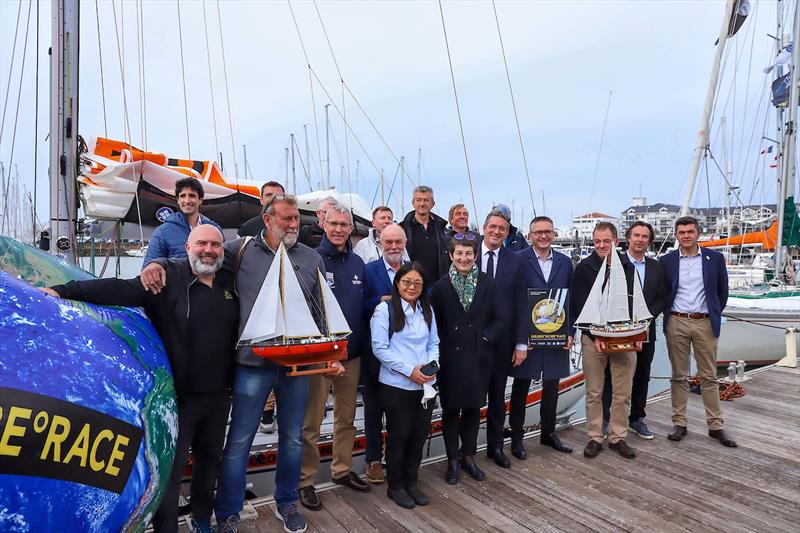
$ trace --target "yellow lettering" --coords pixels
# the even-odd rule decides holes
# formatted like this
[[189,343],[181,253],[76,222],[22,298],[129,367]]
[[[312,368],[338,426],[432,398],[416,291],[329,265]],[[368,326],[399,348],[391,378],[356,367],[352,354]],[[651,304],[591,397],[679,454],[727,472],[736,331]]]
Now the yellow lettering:
[[18,456],[21,450],[21,446],[9,444],[9,440],[13,437],[23,437],[26,431],[24,426],[15,425],[17,418],[26,420],[30,419],[32,413],[32,409],[29,409],[13,406],[9,409],[8,418],[0,442],[0,455]]
[[129,439],[122,435],[117,435],[113,450],[108,462],[108,465],[105,472],[109,475],[116,476],[119,474],[119,468],[113,465],[115,460],[123,460],[125,453],[120,451],[120,447],[124,447],[128,445]]
[[[61,445],[66,439],[70,431],[71,426],[70,421],[66,418],[58,415],[54,415],[50,427],[40,458],[42,460],[47,460],[48,453],[52,444],[53,450],[53,461],[57,462],[61,462]],[[60,433],[59,428],[62,430]]]
[[91,449],[89,461],[90,463],[90,467],[95,471],[101,471],[105,466],[105,462],[97,460],[97,448],[102,440],[107,440],[111,441],[114,437],[114,433],[108,429],[104,429],[99,433],[95,439]]
[[89,447],[90,425],[86,423],[71,447],[64,460],[65,465],[69,463],[73,457],[79,457],[81,467],[85,467],[87,462]]

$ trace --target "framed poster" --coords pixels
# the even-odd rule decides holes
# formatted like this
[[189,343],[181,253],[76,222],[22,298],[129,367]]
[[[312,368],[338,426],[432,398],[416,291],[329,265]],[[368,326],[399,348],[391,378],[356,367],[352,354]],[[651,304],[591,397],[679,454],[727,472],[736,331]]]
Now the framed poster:
[[528,314],[530,321],[530,330],[528,342],[528,349],[535,349],[559,347],[567,346],[569,331],[569,305],[568,288],[556,288],[544,289],[528,288]]

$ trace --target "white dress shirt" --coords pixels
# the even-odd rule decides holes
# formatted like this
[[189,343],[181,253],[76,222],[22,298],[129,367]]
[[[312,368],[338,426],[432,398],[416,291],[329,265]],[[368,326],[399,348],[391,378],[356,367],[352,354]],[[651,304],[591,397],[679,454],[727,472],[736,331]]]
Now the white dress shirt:
[[[490,249],[486,246],[485,242],[482,242],[481,247],[481,271],[484,273],[488,273],[487,270],[489,258],[489,253]],[[494,278],[496,274],[499,261],[499,248],[494,251],[494,272],[491,273],[492,278]]]

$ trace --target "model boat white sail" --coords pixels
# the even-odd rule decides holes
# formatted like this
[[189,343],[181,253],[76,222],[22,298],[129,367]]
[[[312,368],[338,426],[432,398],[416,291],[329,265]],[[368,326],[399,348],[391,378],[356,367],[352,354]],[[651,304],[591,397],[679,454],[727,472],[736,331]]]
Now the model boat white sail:
[[576,320],[576,324],[585,326],[594,336],[618,338],[639,335],[647,331],[652,316],[646,305],[637,272],[633,285],[632,308],[629,310],[629,297],[624,268],[615,247],[611,251],[611,265],[604,261],[583,308]]
[[[292,375],[300,375],[330,371],[330,362],[344,359],[347,355],[347,337],[351,332],[346,319],[332,291],[319,270],[317,274],[321,293],[321,308],[315,309],[322,317],[323,333],[319,328],[308,305],[306,296],[309,288],[303,288],[285,248],[281,242],[266,276],[238,342],[239,346],[249,346],[258,355],[278,364],[295,367]],[[323,368],[310,371],[296,371],[297,365],[311,365],[325,363]],[[308,301],[314,301],[310,294]]]

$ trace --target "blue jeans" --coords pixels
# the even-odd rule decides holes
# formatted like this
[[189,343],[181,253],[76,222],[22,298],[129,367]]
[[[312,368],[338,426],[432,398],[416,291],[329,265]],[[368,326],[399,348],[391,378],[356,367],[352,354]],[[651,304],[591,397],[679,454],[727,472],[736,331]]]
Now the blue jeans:
[[276,394],[279,441],[275,487],[275,500],[279,507],[296,502],[301,470],[302,444],[302,427],[306,403],[308,384],[308,376],[286,377],[287,368],[274,365],[253,367],[236,364],[235,369],[231,422],[219,472],[215,505],[215,514],[220,524],[232,515],[238,515],[243,506],[248,459],[253,440],[257,431],[266,400],[273,388]]

